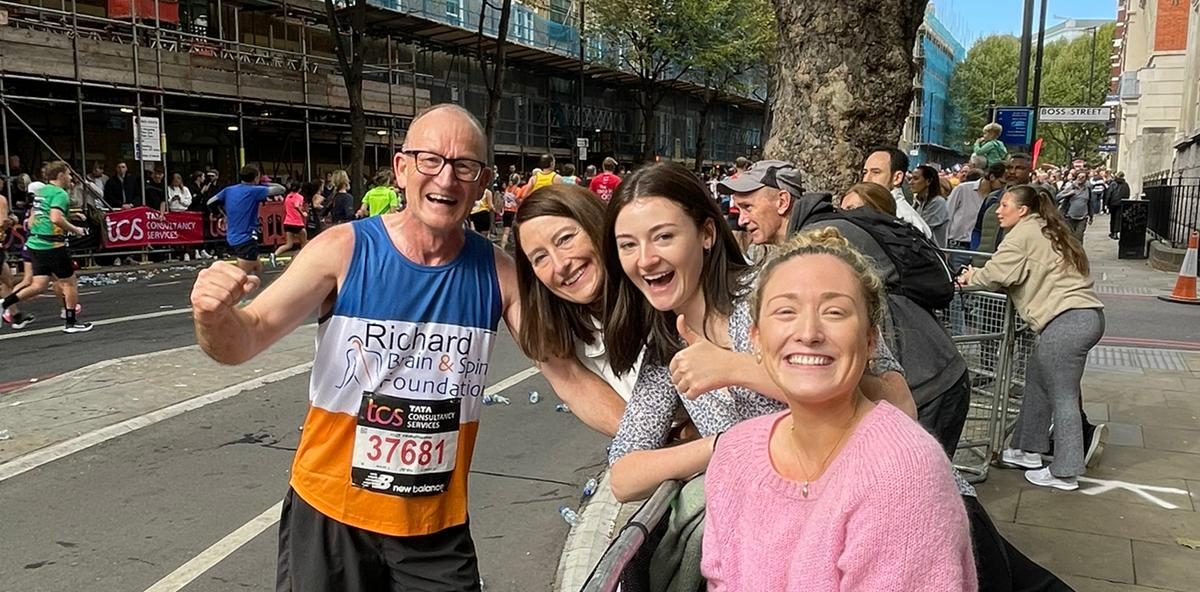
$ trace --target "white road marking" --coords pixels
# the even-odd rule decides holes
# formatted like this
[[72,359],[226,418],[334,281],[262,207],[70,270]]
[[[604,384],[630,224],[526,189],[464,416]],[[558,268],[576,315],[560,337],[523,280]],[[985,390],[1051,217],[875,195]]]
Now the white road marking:
[[281,512],[282,500],[211,546],[189,561],[148,588],[145,592],[175,592],[183,588],[205,572],[236,551],[245,544],[278,522]]
[[509,388],[540,372],[536,367],[531,367],[514,374],[485,389],[485,394],[493,394],[501,392]]
[[159,287],[175,285],[183,283],[181,279],[176,281],[163,282],[157,283],[147,284],[147,287]]
[[1077,477],[1078,482],[1097,484],[1101,486],[1079,491],[1087,495],[1096,495],[1116,489],[1123,489],[1131,492],[1165,509],[1178,509],[1178,506],[1165,501],[1150,493],[1166,493],[1187,496],[1189,492],[1176,488],[1146,485],[1114,480],[1108,480],[1083,477]]
[[256,389],[268,384],[295,376],[311,370],[312,362],[307,362],[236,384],[217,391],[186,400],[70,439],[32,452],[0,465],[0,482],[59,459],[115,438],[179,415],[232,397],[246,391]]
[[[177,309],[120,317],[91,321],[95,327],[132,321],[191,313],[191,307]],[[61,321],[54,319],[54,326],[35,330],[16,330],[0,334],[0,341],[5,340],[52,333],[62,333]],[[86,316],[83,320],[87,321]]]
[[[282,505],[282,501],[270,507],[261,514],[240,527],[145,590],[145,592],[176,592],[184,588],[197,578],[235,552],[242,546],[278,522]],[[536,367],[531,367],[514,374],[485,389],[485,394],[494,394],[515,385],[540,372]]]

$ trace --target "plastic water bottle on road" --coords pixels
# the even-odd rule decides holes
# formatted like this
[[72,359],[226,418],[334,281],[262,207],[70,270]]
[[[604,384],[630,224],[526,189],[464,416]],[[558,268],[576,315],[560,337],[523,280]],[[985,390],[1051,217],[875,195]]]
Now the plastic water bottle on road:
[[554,411],[561,413],[571,413],[570,408],[565,404],[557,404]]
[[565,505],[560,507],[559,513],[567,523],[572,526],[576,525],[579,519],[578,513]]
[[583,496],[587,498],[591,497],[596,491],[598,487],[598,481],[594,478],[590,478],[586,483],[583,489]]
[[536,391],[530,391],[528,398],[530,404],[537,404],[540,400],[540,394]]

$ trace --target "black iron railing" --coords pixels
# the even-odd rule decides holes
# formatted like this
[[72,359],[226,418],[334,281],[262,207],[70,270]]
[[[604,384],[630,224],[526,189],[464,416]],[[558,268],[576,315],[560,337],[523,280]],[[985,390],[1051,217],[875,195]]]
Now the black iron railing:
[[1143,180],[1143,193],[1149,202],[1147,228],[1155,237],[1168,243],[1175,248],[1184,248],[1191,232],[1200,229],[1200,177],[1179,175],[1163,172],[1147,176]]

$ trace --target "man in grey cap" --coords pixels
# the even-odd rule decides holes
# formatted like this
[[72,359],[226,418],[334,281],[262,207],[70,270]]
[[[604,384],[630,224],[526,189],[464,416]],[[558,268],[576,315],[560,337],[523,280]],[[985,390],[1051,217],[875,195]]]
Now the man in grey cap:
[[[948,455],[953,455],[965,422],[969,401],[967,365],[950,337],[931,313],[900,293],[888,292],[888,324],[884,332],[905,373],[904,380],[911,391],[916,408],[905,409],[939,440]],[[838,229],[852,245],[875,261],[878,273],[885,282],[895,283],[901,274],[884,246],[868,232],[849,219],[832,219],[810,220],[815,214],[829,209],[830,194],[804,193],[799,172],[791,163],[783,161],[760,161],[736,179],[724,181],[717,188],[729,192],[740,211],[740,219],[755,244],[783,244],[791,232],[813,227],[832,226]]]
[[735,205],[739,211],[738,223],[744,227],[752,243],[756,245],[775,245],[783,243],[787,237],[787,223],[793,199],[803,194],[799,172],[792,163],[778,160],[764,160],[758,162],[735,178],[725,179],[716,185],[720,193],[731,194]]

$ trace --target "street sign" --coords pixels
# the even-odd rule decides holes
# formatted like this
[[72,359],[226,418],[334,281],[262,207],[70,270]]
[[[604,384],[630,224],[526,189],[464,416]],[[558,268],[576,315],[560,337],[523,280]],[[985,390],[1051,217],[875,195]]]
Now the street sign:
[[1104,143],[1098,145],[1098,151],[1104,153],[1114,153],[1118,151],[1118,146],[1114,143]]
[[585,148],[589,147],[589,138],[577,138],[576,143],[577,147],[581,148]]
[[134,160],[157,161],[162,161],[162,146],[160,120],[156,117],[140,117],[133,116],[134,142]]
[[1004,129],[999,138],[1003,143],[1013,145],[1030,145],[1029,131],[1033,111],[1032,107],[997,107],[994,120]]
[[579,155],[579,160],[588,160],[588,147],[578,147]]
[[1111,107],[1040,107],[1038,122],[1108,122],[1111,118]]

